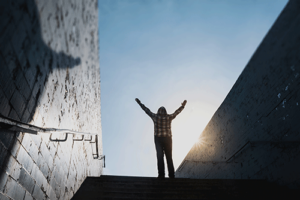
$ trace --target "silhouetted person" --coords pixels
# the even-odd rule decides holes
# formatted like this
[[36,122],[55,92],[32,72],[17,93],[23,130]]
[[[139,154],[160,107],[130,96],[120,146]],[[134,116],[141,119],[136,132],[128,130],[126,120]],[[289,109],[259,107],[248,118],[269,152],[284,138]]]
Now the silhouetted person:
[[158,176],[158,178],[163,179],[165,176],[164,163],[164,159],[163,161],[164,154],[166,155],[167,165],[168,166],[169,178],[175,178],[174,169],[172,158],[172,140],[171,123],[174,118],[183,110],[185,105],[187,101],[185,100],[182,104],[182,106],[177,109],[174,113],[169,115],[164,107],[160,107],[158,110],[157,114],[152,113],[146,106],[142,104],[138,98],[135,98],[136,101],[146,113],[150,116],[154,123],[154,133],[156,150],[157,154]]

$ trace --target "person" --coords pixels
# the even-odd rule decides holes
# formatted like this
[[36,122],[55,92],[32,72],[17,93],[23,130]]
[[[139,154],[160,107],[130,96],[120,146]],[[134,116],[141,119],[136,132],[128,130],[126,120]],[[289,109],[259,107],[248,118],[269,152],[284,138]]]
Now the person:
[[175,178],[174,168],[173,164],[172,155],[172,140],[171,123],[174,118],[183,110],[187,102],[185,99],[184,101],[180,107],[172,114],[167,114],[166,110],[163,106],[159,108],[157,114],[153,113],[143,104],[141,102],[137,97],[136,101],[146,113],[146,114],[150,116],[154,123],[154,138],[157,156],[158,176],[159,180],[165,178],[164,161],[163,159],[165,154],[167,162],[169,179],[170,178]]

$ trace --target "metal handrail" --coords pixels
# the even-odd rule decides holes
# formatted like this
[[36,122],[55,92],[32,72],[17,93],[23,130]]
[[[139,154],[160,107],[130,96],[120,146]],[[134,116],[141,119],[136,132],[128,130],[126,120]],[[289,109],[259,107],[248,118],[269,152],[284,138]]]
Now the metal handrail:
[[2,123],[9,126],[15,126],[19,128],[21,129],[19,130],[25,130],[19,132],[25,132],[29,130],[32,131],[29,133],[33,134],[35,134],[31,132],[35,132],[36,135],[38,132],[47,133],[67,133],[71,134],[90,135],[99,135],[96,133],[90,133],[75,131],[69,129],[65,129],[47,128],[43,128],[33,125],[21,122],[4,116],[0,114],[0,123]]
[[[77,135],[82,135],[82,139],[72,139],[75,141],[90,141],[90,143],[96,143],[96,153],[94,159],[98,159],[100,160],[104,159],[104,168],[105,166],[105,155],[99,155],[98,148],[98,134],[96,133],[89,133],[76,131],[68,129],[47,128],[43,128],[33,125],[18,121],[4,116],[0,114],[0,127],[14,131],[30,133],[30,134],[45,133],[51,134],[52,133],[62,133],[66,134],[64,139],[60,140],[56,139],[52,139],[50,134],[49,141],[63,142],[67,140],[68,134]],[[84,140],[84,135],[91,135],[91,136],[95,135],[95,142],[92,142],[92,139]]]
[[245,147],[250,144],[253,147],[254,144],[259,143],[265,144],[269,143],[278,144],[286,143],[293,144],[300,144],[300,141],[248,141],[238,150],[230,157],[225,161],[201,161],[185,160],[181,163],[177,170],[178,171],[180,172],[187,161],[193,162],[212,163],[229,163],[233,160],[234,160],[236,154],[237,154],[243,150],[244,150]]
[[205,162],[212,163],[229,163],[231,159],[235,157],[235,155],[241,151],[249,144],[250,144],[250,141],[247,141],[244,145],[229,158],[225,161],[199,161],[185,160],[181,163],[177,170],[180,172],[187,161],[194,162],[198,162],[207,163]]
[[229,163],[231,159],[235,157],[235,155],[242,151],[249,143],[250,145],[250,141],[247,141],[239,150],[234,153],[231,157],[226,160],[227,163]]

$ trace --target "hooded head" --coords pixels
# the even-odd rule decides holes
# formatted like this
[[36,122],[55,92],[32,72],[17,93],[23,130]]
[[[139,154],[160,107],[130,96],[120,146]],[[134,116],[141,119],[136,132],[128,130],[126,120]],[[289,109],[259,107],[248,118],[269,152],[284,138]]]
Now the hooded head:
[[159,108],[157,112],[158,115],[167,115],[167,110],[166,112],[165,106],[164,108],[163,106]]

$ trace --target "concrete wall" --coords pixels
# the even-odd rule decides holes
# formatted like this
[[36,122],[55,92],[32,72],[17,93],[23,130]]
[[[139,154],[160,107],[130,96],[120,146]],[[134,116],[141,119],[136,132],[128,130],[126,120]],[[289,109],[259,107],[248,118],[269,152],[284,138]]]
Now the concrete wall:
[[[99,133],[99,155],[102,153],[100,102],[100,79],[98,37],[98,13],[97,0],[16,0],[10,1],[0,0],[0,114],[13,119],[43,127],[66,128],[78,131]],[[55,142],[49,140],[49,134],[42,134],[34,135],[27,133],[20,133],[5,129],[2,123],[0,131],[0,199],[39,199],[70,199],[80,186],[86,176],[100,176],[102,172],[103,160],[94,159],[95,144],[88,141],[74,141],[72,135],[69,135],[67,141]],[[64,139],[64,135],[58,135],[52,134],[52,138]],[[91,139],[95,142],[95,136]]]
[[[291,188],[300,188],[300,175],[299,171],[300,165],[300,125],[299,121],[300,117],[300,21],[300,2],[296,0],[290,0],[252,57],[227,96],[214,115],[176,172],[177,177],[205,178],[210,179],[220,178],[247,179],[266,179]],[[249,141],[254,143],[247,144],[233,159],[227,160]]]

